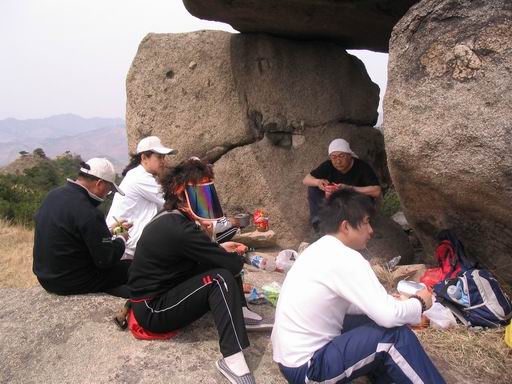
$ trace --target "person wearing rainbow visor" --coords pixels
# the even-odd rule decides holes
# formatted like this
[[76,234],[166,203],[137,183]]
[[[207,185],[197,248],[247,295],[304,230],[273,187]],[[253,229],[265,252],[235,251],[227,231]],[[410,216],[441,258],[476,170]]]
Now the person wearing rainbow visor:
[[137,322],[146,330],[156,333],[163,333],[182,328],[203,316],[206,312],[211,311],[218,331],[220,348],[223,357],[216,362],[217,369],[232,383],[255,383],[254,378],[247,365],[243,352],[249,345],[247,330],[271,329],[271,325],[264,324],[261,317],[248,309],[243,292],[240,273],[243,266],[242,254],[247,250],[245,245],[230,241],[219,244],[212,240],[214,222],[224,216],[213,182],[213,173],[211,167],[197,159],[189,159],[168,170],[161,181],[165,201],[164,209],[149,222],[144,229],[137,246],[128,281],[131,292],[132,309]]

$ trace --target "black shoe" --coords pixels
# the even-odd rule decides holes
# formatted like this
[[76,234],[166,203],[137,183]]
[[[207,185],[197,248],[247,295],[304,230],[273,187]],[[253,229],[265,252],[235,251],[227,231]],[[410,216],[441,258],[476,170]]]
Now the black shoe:
[[268,322],[264,320],[260,320],[260,321],[250,319],[250,321],[247,320],[249,319],[245,319],[245,326],[247,331],[259,332],[272,331],[273,327],[273,322]]

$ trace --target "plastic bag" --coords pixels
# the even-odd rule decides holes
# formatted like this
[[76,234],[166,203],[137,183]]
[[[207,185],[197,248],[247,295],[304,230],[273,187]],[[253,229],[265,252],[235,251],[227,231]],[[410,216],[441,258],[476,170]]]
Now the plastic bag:
[[512,323],[509,323],[505,330],[505,342],[512,350]]
[[423,313],[430,320],[430,324],[433,328],[442,329],[447,329],[457,325],[456,319],[450,309],[449,309],[438,302],[434,302],[431,308]]
[[276,258],[276,266],[278,270],[283,272],[285,273],[289,271],[298,256],[298,253],[294,250],[290,249],[287,249],[280,251]]
[[245,295],[247,302],[254,305],[263,304],[267,302],[267,300],[264,294],[258,291],[256,287],[252,287],[250,293]]
[[274,281],[270,284],[265,285],[262,287],[263,293],[266,299],[274,306],[276,307],[279,296],[281,288],[280,284]]

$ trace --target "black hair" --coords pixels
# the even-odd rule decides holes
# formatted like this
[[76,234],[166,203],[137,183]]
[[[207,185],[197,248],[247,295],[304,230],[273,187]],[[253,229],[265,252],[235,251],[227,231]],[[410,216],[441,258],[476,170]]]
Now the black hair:
[[80,171],[79,170],[78,177],[89,181],[94,182],[98,180],[102,180],[98,177],[84,172]]
[[375,202],[371,197],[355,191],[347,189],[343,189],[333,193],[326,201],[321,208],[320,213],[320,228],[323,233],[332,234],[338,232],[340,224],[343,220],[347,220],[350,225],[354,228],[358,228],[363,222],[365,216],[373,217],[375,213]]
[[[79,169],[78,176],[78,177],[89,181],[94,182],[98,180],[102,180],[99,177],[86,173],[80,170]],[[89,170],[91,169],[90,165],[83,161],[81,161],[80,164],[80,169],[83,168],[87,170]]]
[[122,174],[122,176],[126,176],[127,172],[141,164],[142,158],[142,154],[147,155],[145,156],[150,157],[153,152],[149,150],[150,151],[146,151],[136,154],[131,154],[130,156],[130,160],[127,166],[123,169]]
[[177,208],[179,200],[175,190],[180,186],[190,183],[196,184],[201,182],[202,179],[206,178],[213,179],[213,170],[210,165],[198,159],[189,159],[179,163],[176,167],[171,167],[166,170],[165,175],[160,180],[165,201],[164,208],[170,210]]

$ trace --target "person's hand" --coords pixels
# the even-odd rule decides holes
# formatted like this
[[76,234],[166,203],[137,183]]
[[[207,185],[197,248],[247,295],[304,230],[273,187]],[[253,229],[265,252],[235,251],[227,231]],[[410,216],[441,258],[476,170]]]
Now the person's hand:
[[127,231],[133,226],[133,222],[130,222],[126,219],[120,219],[119,224]]
[[121,233],[117,236],[122,236],[126,242],[127,240],[128,242],[129,237],[130,239],[129,232],[127,231],[125,231]]
[[392,296],[396,299],[402,301],[407,300],[411,297],[410,296],[398,293],[393,293]]
[[198,220],[202,230],[206,232],[206,233],[210,239],[213,238],[213,234],[214,226],[212,221],[204,220]]
[[129,238],[129,233],[127,229],[122,225],[118,225],[120,226],[115,226],[111,228],[110,229],[113,236],[120,236],[124,238],[126,242]]
[[432,293],[426,288],[419,291],[416,294],[416,295],[423,299],[426,305],[426,310],[430,309],[431,308],[433,304]]
[[317,186],[320,190],[325,191],[325,187],[329,185],[329,184],[328,180],[322,179],[317,179]]
[[226,241],[228,242],[221,243],[220,246],[221,246],[228,252],[235,252],[239,254],[239,255],[243,255],[247,250],[248,249],[246,245],[236,242],[230,241]]

